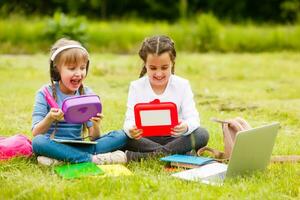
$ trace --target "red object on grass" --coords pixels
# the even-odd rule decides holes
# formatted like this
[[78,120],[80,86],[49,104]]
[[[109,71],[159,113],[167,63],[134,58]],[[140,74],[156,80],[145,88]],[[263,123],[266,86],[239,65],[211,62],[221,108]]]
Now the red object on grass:
[[134,106],[135,121],[137,128],[143,130],[142,137],[157,136],[171,136],[171,129],[177,125],[178,125],[178,116],[177,107],[175,103],[171,102],[160,102],[157,98],[155,100],[149,103],[139,103]]

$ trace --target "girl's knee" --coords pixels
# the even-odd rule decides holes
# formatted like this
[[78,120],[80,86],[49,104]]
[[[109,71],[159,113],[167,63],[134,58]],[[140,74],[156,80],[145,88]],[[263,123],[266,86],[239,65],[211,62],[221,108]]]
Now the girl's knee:
[[198,128],[192,133],[196,141],[196,145],[199,149],[200,148],[207,145],[207,144],[209,140],[209,134],[207,130],[201,127]]
[[35,153],[37,153],[40,148],[45,146],[49,141],[49,140],[46,136],[42,135],[39,135],[35,136],[32,140],[32,148]]
[[116,130],[109,133],[110,136],[115,138],[119,140],[124,140],[124,141],[128,139],[127,135],[126,134],[123,130]]

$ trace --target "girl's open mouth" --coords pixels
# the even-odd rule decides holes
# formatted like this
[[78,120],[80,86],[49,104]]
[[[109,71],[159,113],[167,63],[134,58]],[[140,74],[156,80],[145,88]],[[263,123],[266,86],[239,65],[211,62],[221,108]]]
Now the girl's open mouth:
[[79,80],[72,80],[70,81],[72,85],[76,87],[77,86],[81,84],[81,79]]

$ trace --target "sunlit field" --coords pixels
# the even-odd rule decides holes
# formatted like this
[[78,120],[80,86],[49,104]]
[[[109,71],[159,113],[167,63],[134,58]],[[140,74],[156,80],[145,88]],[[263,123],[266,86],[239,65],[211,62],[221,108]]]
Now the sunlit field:
[[[300,54],[296,52],[241,54],[191,54],[178,52],[175,69],[176,74],[190,80],[197,108],[201,116],[201,125],[210,131],[210,140],[208,146],[223,150],[222,132],[220,125],[213,122],[209,118],[216,117],[226,119],[238,116],[243,117],[254,127],[276,121],[280,122],[280,127],[273,151],[273,155],[287,155],[300,154]],[[65,180],[55,174],[52,167],[46,167],[38,165],[35,157],[30,158],[19,158],[0,162],[0,199],[171,199],[300,199],[300,164],[270,164],[265,172],[257,172],[252,175],[229,180],[221,187],[206,185],[196,182],[188,182],[171,177],[169,172],[164,169],[164,163],[160,162],[158,157],[140,162],[131,162],[126,165],[135,175],[124,177],[104,178],[100,176],[83,178],[74,180]],[[31,115],[36,91],[44,84],[49,83],[48,60],[48,55],[44,54],[34,55],[0,55],[0,135],[10,136],[21,132],[31,138]],[[104,117],[101,127],[103,133],[116,129],[121,129],[125,114],[128,88],[130,81],[137,79],[141,68],[142,63],[136,55],[100,54],[92,54],[89,73],[85,83],[89,86],[100,96],[103,106]]]

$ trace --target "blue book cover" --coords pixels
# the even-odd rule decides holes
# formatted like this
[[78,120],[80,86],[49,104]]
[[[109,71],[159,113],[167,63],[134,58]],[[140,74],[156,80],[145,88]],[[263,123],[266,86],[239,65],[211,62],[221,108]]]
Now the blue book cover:
[[176,154],[162,158],[159,160],[167,162],[180,163],[196,165],[203,165],[211,162],[215,160],[214,159],[205,157],[193,156],[187,155],[183,155]]

